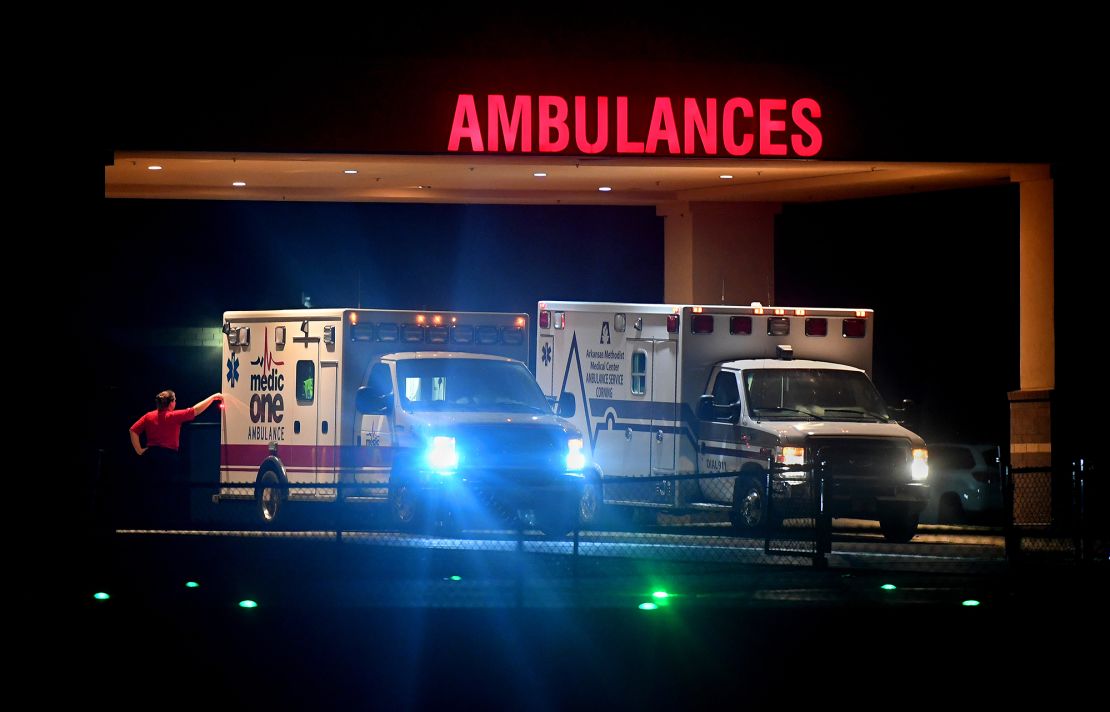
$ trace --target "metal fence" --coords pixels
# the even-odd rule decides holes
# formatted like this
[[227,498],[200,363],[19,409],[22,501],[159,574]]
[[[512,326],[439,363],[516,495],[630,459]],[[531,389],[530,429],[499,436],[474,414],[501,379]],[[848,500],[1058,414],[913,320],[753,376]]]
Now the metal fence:
[[1066,560],[1083,561],[1106,561],[1110,553],[1105,486],[1098,478],[1096,470],[1081,458],[1061,468],[1006,467],[1004,473],[1004,491],[1005,499],[1004,536],[1007,559],[1015,562],[1028,563]]
[[[930,574],[993,574],[1036,563],[1107,561],[1106,491],[1090,464],[1079,461],[1065,468],[1002,468],[983,485],[1001,489],[1000,508],[954,519],[946,508],[931,501],[920,517],[880,510],[845,513],[832,507],[840,483],[832,467],[774,466],[755,478],[751,472],[617,478],[587,483],[596,498],[589,525],[580,524],[582,502],[574,502],[580,516],[553,527],[540,508],[506,505],[512,498],[492,487],[470,488],[460,483],[453,492],[420,492],[423,516],[398,517],[396,491],[386,484],[270,482],[232,487],[218,482],[218,466],[212,462],[193,463],[192,472],[207,473],[153,483],[104,456],[97,464],[91,521],[98,530],[118,539],[164,536],[240,543],[262,541],[285,547],[297,542],[333,542],[349,552],[365,553],[383,576],[432,555],[449,567],[465,563],[471,576],[496,576],[526,567],[605,578],[620,577],[649,564],[653,571],[677,570],[689,574],[777,570],[783,573],[836,570],[845,573],[897,571]],[[783,498],[782,489],[796,487],[803,495]],[[535,501],[545,501],[543,491],[532,491]]]
[[[1066,470],[1006,468],[1003,472],[1004,510],[963,522],[922,520],[912,532],[890,532],[879,512],[834,517],[828,504],[838,482],[821,468],[772,468],[749,493],[739,491],[752,480],[730,474],[637,477],[600,484],[600,503],[606,513],[605,520],[589,526],[567,523],[565,532],[551,531],[538,510],[505,508],[499,492],[490,488],[431,494],[420,504],[426,515],[399,522],[388,485],[267,482],[266,486],[223,487],[212,481],[143,482],[137,475],[116,479],[102,475],[96,495],[96,524],[122,533],[190,530],[215,535],[251,531],[274,535],[332,538],[383,546],[465,547],[491,551],[512,549],[564,555],[667,559],[735,564],[778,564],[869,568],[880,567],[943,571],[993,569],[1005,561],[1030,561],[1052,556],[1083,560],[1106,558],[1105,519],[1093,495],[1093,468],[1080,463]],[[733,500],[733,506],[628,506],[621,501],[643,502],[644,489],[658,490],[661,500],[689,487],[723,490],[718,500]],[[783,477],[803,473],[812,484],[811,498],[783,502],[773,491]]]

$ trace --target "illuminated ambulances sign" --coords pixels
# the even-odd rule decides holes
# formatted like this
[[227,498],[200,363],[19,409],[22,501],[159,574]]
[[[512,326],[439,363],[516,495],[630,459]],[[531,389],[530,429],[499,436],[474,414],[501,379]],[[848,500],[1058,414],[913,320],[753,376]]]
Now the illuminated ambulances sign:
[[817,157],[824,141],[818,122],[822,115],[820,104],[814,98],[688,98],[655,97],[650,115],[634,113],[627,97],[576,97],[490,94],[485,97],[461,93],[457,98],[447,147],[450,152],[500,153],[554,153],[650,155],[698,155],[752,157]]

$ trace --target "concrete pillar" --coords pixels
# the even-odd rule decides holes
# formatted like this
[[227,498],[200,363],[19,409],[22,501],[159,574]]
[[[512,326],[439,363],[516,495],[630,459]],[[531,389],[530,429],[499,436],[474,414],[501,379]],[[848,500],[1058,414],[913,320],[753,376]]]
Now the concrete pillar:
[[665,256],[665,274],[664,297],[667,303],[701,304],[747,304],[755,300],[770,305],[774,299],[774,218],[782,209],[778,203],[735,203],[683,202],[658,206],[656,213],[664,217]]
[[1053,182],[1045,167],[1035,167],[1015,174],[1013,179],[1020,182],[1020,389],[1010,394],[1011,414],[1010,456],[1013,468],[1044,468],[1044,472],[1014,473],[1014,522],[1020,524],[1049,524],[1052,520],[1052,482],[1049,470],[1053,464],[1052,443],[1052,402],[1055,383]]

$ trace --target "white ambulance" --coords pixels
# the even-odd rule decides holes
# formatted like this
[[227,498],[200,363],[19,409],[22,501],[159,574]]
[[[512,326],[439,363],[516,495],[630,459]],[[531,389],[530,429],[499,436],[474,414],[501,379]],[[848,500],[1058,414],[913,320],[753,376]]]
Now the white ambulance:
[[[818,462],[827,479],[826,508],[832,515],[877,519],[888,541],[911,540],[927,498],[927,451],[923,439],[894,421],[870,379],[874,317],[872,310],[794,308],[751,306],[705,306],[543,301],[538,306],[536,375],[543,392],[558,401],[557,411],[585,433],[585,446],[592,460],[580,508],[582,526],[597,526],[617,506],[679,510],[726,510],[739,531],[761,531],[791,516],[813,516],[816,489],[813,465]],[[767,472],[771,472],[771,503],[765,497]],[[797,467],[793,472],[771,467],[773,463]]]
[[519,314],[342,309],[235,311],[224,313],[223,392],[219,499],[252,499],[263,523],[275,522],[287,500],[330,502],[336,501],[385,501],[398,526],[458,523],[458,515],[477,508],[510,516],[530,516],[545,533],[561,536],[576,527],[584,466],[582,436],[570,423],[555,416],[526,365],[530,344],[527,315]]

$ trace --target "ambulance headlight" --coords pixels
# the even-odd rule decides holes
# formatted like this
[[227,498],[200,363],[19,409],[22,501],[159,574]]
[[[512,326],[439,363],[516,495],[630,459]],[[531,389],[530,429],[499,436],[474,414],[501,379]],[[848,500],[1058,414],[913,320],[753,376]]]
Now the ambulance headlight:
[[586,465],[586,457],[583,452],[584,442],[582,438],[577,438],[568,440],[568,452],[566,458],[566,469],[569,471],[581,471]]
[[911,477],[914,482],[922,482],[926,480],[929,473],[927,449],[921,448],[919,449],[913,449],[912,454],[913,458],[911,466]]
[[426,460],[430,468],[438,474],[445,475],[455,474],[458,464],[458,455],[455,448],[455,438],[445,436],[435,436],[426,454]]

